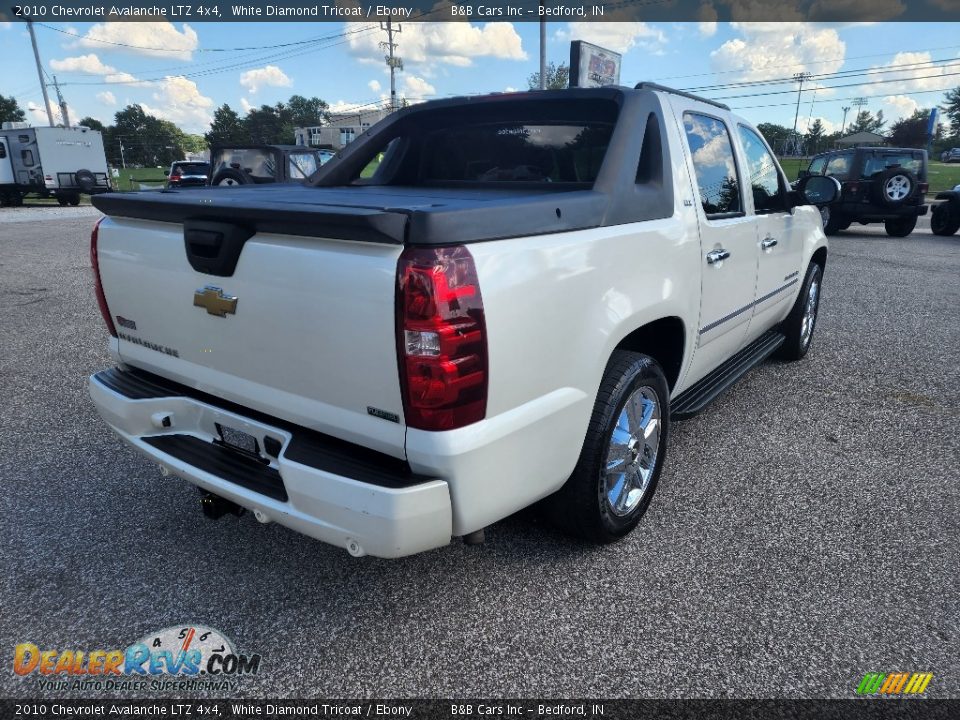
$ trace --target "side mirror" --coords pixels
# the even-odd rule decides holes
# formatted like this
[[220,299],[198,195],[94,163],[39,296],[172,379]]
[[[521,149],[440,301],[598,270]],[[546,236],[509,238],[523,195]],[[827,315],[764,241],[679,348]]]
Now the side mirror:
[[807,204],[821,207],[837,200],[841,192],[841,183],[832,176],[808,175],[797,183],[795,192],[798,200],[795,204]]
[[169,169],[165,169],[163,172],[164,176],[169,176],[170,172]]

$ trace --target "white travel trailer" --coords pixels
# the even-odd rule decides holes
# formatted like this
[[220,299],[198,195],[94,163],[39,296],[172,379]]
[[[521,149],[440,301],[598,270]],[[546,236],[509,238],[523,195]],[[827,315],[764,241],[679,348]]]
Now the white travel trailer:
[[79,203],[81,193],[92,194],[112,191],[101,132],[85,127],[30,127],[27,123],[5,122],[0,127],[0,204],[16,206],[21,204],[26,194],[35,193],[43,197],[56,197],[61,205]]

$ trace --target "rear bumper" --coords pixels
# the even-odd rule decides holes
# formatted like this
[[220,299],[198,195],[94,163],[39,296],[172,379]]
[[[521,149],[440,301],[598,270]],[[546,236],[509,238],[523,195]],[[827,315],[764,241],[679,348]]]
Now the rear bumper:
[[[90,395],[101,416],[122,439],[175,475],[258,513],[258,518],[279,523],[317,539],[348,549],[352,554],[399,557],[446,545],[452,536],[452,512],[447,482],[414,474],[405,463],[226,403],[141,372],[113,369],[90,377]],[[218,424],[244,432],[258,439],[261,459],[244,455],[214,443],[219,438]],[[264,447],[279,446],[276,457],[267,456]]]
[[916,205],[903,205],[895,207],[887,207],[857,202],[842,202],[836,206],[835,211],[856,221],[873,222],[923,216],[927,214],[928,208],[926,204]]

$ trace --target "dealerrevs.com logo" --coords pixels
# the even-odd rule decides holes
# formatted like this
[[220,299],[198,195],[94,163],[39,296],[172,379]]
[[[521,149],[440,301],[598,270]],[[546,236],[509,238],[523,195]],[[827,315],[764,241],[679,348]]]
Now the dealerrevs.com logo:
[[899,672],[897,673],[866,673],[855,691],[859,695],[888,695],[901,696],[919,695],[925,692],[933,677],[933,673],[917,673]]
[[42,648],[34,643],[25,642],[17,644],[14,651],[13,670],[17,676],[38,678],[40,690],[95,690],[114,691],[137,690],[155,691],[174,690],[211,690],[230,691],[238,687],[237,678],[259,674],[261,667],[261,655],[240,653],[236,650],[233,642],[218,630],[200,625],[173,626],[148,635],[123,649],[96,649],[90,650]]

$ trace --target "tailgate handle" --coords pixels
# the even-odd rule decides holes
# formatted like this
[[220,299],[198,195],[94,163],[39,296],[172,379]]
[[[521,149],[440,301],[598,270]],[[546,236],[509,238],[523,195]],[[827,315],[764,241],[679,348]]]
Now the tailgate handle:
[[231,277],[234,272],[245,242],[255,234],[253,230],[245,226],[227,222],[191,220],[185,220],[184,225],[184,241],[187,258],[194,270],[206,274],[223,277]]

